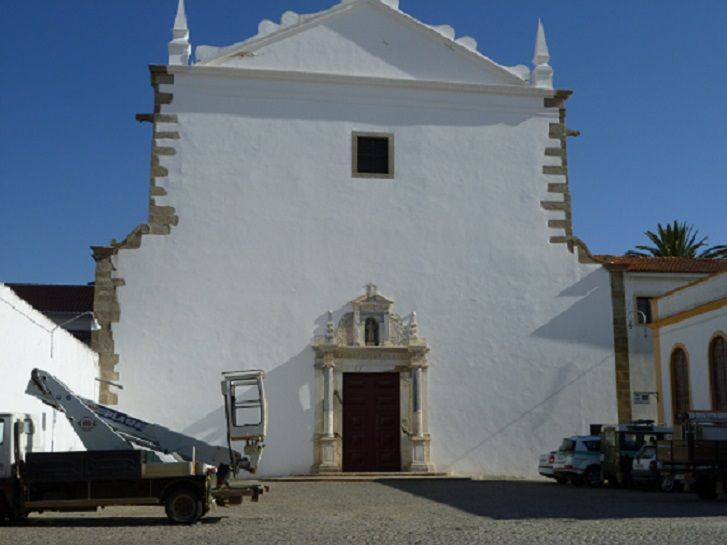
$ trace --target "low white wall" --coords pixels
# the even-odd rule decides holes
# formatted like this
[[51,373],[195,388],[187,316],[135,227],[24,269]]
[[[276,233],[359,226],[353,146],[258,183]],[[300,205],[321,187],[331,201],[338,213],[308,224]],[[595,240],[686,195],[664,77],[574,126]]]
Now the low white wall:
[[45,450],[84,450],[83,445],[64,416],[25,392],[33,368],[40,368],[53,374],[78,394],[93,400],[97,399],[98,355],[60,327],[53,332],[53,354],[51,358],[51,332],[55,324],[20,298],[7,286],[0,284],[0,413],[30,413],[38,416],[40,423],[45,419],[45,431],[39,430],[40,439],[44,442]]

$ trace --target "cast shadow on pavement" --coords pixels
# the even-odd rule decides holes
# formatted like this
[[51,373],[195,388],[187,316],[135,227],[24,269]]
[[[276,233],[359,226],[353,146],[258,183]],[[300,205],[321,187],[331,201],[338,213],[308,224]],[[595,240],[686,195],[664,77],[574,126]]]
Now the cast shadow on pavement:
[[604,487],[600,488],[579,487],[539,481],[455,480],[436,480],[382,479],[378,483],[472,514],[497,520],[526,519],[565,519],[588,520],[645,518],[724,517],[727,513],[727,503],[724,499],[716,501],[700,500],[694,493],[664,493],[640,490],[618,490]]
[[[94,528],[133,527],[184,526],[175,524],[168,520],[162,511],[158,517],[143,516],[135,517],[130,516],[118,517],[111,516],[107,517],[61,517],[57,518],[45,517],[39,518],[32,515],[24,520],[8,524],[11,526],[41,528],[45,527],[54,528],[68,527],[73,528]],[[223,517],[205,517],[195,524],[214,525],[221,521]]]

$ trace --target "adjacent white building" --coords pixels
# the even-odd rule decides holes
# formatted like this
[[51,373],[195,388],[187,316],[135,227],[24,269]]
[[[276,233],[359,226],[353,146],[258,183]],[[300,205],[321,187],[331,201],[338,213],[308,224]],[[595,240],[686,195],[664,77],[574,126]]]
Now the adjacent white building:
[[37,416],[41,427],[36,436],[42,438],[43,444],[39,450],[85,450],[82,443],[71,427],[64,415],[45,405],[36,398],[26,395],[25,391],[33,369],[40,368],[57,376],[76,393],[88,399],[98,400],[98,355],[83,343],[31,306],[6,285],[0,283],[0,368],[2,375],[0,382],[0,413],[27,413]]
[[669,423],[675,422],[679,414],[692,410],[718,411],[727,412],[727,273],[718,273],[674,290],[654,299],[652,303],[655,366],[659,390],[659,419]]
[[657,368],[654,363],[653,334],[649,327],[653,320],[650,303],[657,297],[715,273],[727,270],[727,260],[688,258],[650,258],[619,256],[595,256],[610,271],[612,282],[612,309],[614,321],[614,363],[617,376],[617,403],[619,411],[619,421],[648,420],[663,422],[663,416],[659,411],[659,397],[657,381]]

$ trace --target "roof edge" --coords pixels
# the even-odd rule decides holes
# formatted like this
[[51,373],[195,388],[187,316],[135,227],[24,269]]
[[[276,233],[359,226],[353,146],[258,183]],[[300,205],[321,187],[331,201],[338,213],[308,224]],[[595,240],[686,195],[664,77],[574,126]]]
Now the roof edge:
[[263,35],[258,34],[245,40],[220,49],[218,55],[196,63],[191,66],[217,66],[226,59],[239,54],[253,51],[302,32],[319,24],[329,18],[353,9],[361,4],[365,3],[387,12],[393,16],[427,34],[432,38],[447,44],[456,53],[486,65],[489,69],[494,69],[507,78],[515,85],[530,87],[527,81],[514,73],[511,69],[494,61],[485,55],[464,45],[453,38],[446,36],[431,26],[400,10],[391,6],[380,0],[353,0],[348,2],[342,2],[323,11],[308,15],[300,22],[289,27],[282,26],[278,29]]

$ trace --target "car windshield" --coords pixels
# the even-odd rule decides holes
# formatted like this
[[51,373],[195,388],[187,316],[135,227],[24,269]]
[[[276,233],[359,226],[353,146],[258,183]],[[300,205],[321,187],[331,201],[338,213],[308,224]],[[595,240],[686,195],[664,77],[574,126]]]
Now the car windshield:
[[655,457],[655,447],[651,445],[644,445],[638,452],[636,455],[637,458],[650,458]]
[[575,441],[565,438],[567,439],[564,439],[559,448],[559,451],[563,452],[567,452],[572,451],[575,449]]

